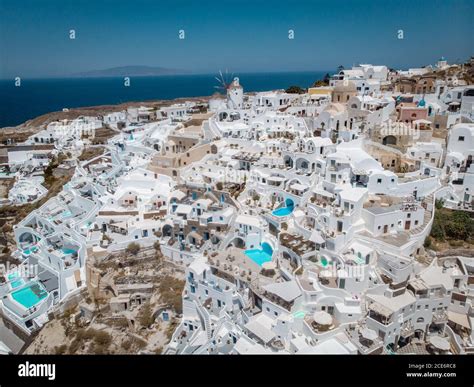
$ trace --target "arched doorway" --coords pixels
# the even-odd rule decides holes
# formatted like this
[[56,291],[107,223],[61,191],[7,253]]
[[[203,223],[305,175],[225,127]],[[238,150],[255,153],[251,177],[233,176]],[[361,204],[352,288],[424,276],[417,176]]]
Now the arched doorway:
[[382,142],[384,146],[385,145],[395,145],[397,144],[397,140],[396,137],[392,135],[387,135],[389,136],[384,137]]
[[164,225],[162,231],[162,235],[166,237],[171,237],[173,229],[171,225]]

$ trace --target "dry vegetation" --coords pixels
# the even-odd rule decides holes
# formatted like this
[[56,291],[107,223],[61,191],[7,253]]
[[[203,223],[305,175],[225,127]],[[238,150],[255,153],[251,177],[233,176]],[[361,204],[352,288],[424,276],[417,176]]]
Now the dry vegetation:
[[[86,354],[130,354],[143,352],[157,354],[162,353],[163,349],[169,341],[179,321],[179,316],[182,312],[182,292],[185,283],[182,270],[178,270],[173,264],[165,262],[158,245],[153,249],[148,249],[149,256],[142,249],[134,255],[127,253],[119,254],[100,264],[96,265],[103,273],[114,273],[114,279],[116,283],[124,284],[133,283],[154,283],[153,292],[149,300],[128,310],[114,314],[110,309],[107,298],[94,301],[88,297],[84,300],[90,305],[95,305],[95,312],[93,318],[89,321],[84,320],[80,315],[78,307],[68,310],[60,317],[50,322],[40,334],[28,348],[27,353]],[[157,311],[163,308],[170,309],[175,312],[169,321],[164,321],[157,317]],[[49,340],[50,335],[53,341]]]
[[79,157],[79,161],[83,161],[90,160],[94,158],[103,154],[106,148],[102,147],[85,147],[82,153]]

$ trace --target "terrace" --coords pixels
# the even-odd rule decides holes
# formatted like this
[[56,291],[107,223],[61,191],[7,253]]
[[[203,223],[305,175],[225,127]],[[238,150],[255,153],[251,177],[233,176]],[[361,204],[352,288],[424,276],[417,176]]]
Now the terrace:
[[211,266],[219,270],[219,272],[224,273],[231,278],[238,278],[245,282],[254,284],[258,289],[259,287],[272,282],[276,280],[280,277],[276,270],[267,270],[263,268],[251,259],[245,254],[245,250],[235,247],[230,247],[224,251],[212,253],[208,259]]
[[308,314],[305,315],[304,320],[309,327],[311,328],[314,333],[319,334],[325,333],[336,329],[339,325],[332,315],[324,311],[318,311],[313,314],[314,315]]
[[313,242],[300,235],[291,234],[283,231],[280,235],[280,244],[285,247],[291,250],[301,257],[316,250],[316,244]]
[[346,330],[347,333],[354,345],[357,347],[359,354],[365,355],[374,354],[381,354],[383,351],[383,342],[378,336],[376,332],[363,326],[355,325],[350,325]]

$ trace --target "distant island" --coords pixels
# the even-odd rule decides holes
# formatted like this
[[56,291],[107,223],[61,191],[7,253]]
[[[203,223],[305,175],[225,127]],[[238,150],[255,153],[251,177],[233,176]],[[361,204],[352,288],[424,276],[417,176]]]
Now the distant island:
[[98,70],[94,70],[72,74],[73,77],[110,77],[133,76],[153,76],[166,75],[185,74],[190,73],[184,70],[178,69],[173,69],[160,67],[134,65],[132,66],[127,66],[115,67],[106,69]]

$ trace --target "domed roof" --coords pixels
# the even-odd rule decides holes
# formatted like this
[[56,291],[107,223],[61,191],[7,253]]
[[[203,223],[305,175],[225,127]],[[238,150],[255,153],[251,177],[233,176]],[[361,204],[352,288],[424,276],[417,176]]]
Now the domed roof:
[[323,111],[336,114],[339,113],[341,113],[347,110],[346,105],[339,103],[329,103],[324,109]]
[[423,107],[427,104],[426,103],[424,99],[422,99],[418,102],[417,106],[419,107]]
[[335,86],[333,90],[335,92],[357,92],[357,88],[355,83],[351,81],[339,81]]

